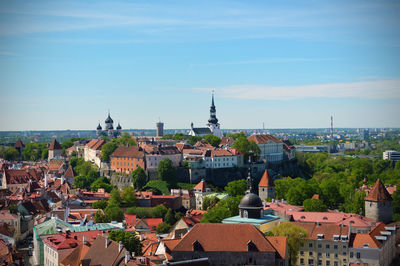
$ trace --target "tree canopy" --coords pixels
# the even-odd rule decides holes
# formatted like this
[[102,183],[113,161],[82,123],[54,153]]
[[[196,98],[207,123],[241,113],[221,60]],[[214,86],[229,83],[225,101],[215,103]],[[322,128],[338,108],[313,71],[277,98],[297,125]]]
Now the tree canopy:
[[254,160],[260,157],[261,151],[257,144],[253,141],[249,141],[246,135],[242,132],[237,135],[237,136],[232,146],[232,148],[236,149],[243,153],[244,157],[244,160],[247,161],[249,157],[249,156]]
[[118,243],[121,241],[125,249],[129,251],[130,252],[134,252],[136,256],[137,255],[142,255],[142,249],[143,245],[140,240],[136,235],[132,234],[129,232],[122,231],[116,230],[118,231],[111,231],[109,234],[110,239],[114,240]]
[[208,143],[214,147],[218,147],[221,141],[221,138],[218,137],[212,134],[209,134],[205,136],[204,140]]
[[163,181],[167,182],[169,188],[172,188],[177,186],[177,182],[176,169],[173,165],[172,161],[168,158],[165,158],[159,162],[157,171],[158,173],[158,178]]
[[318,199],[305,199],[303,203],[304,210],[307,212],[325,212],[327,211],[327,207],[323,202]]
[[225,191],[228,195],[233,197],[238,196],[242,196],[245,194],[247,187],[247,182],[245,179],[241,179],[241,180],[232,181],[227,184],[224,189]]
[[132,179],[134,187],[138,190],[141,190],[146,184],[147,177],[145,171],[139,166],[138,168],[134,170],[131,174],[132,175]]

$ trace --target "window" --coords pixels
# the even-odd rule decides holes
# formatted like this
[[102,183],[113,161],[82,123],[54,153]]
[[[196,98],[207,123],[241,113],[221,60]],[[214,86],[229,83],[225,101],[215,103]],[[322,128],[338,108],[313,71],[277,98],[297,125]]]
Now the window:
[[336,252],[334,255],[335,258],[338,258],[338,254]]
[[318,248],[322,248],[322,244],[318,244]]
[[338,262],[336,261],[334,261],[334,266],[338,266]]
[[313,246],[313,244],[311,243],[309,243],[309,248],[312,248]]
[[357,252],[357,258],[358,260],[361,256],[360,252]]
[[334,245],[334,249],[337,250],[338,249],[338,245]]
[[350,258],[353,258],[353,252],[350,252]]
[[318,265],[322,265],[322,260],[318,260]]
[[313,265],[314,263],[313,259],[309,259],[308,262],[309,265]]
[[309,256],[313,256],[313,252],[310,251],[309,254]]
[[318,253],[318,257],[321,257],[322,255],[322,253]]
[[300,251],[300,255],[303,256],[304,255],[304,251]]
[[327,259],[326,264],[328,266],[330,265],[330,261],[328,260]]
[[328,243],[326,246],[326,249],[330,249],[330,245]]
[[300,264],[304,264],[304,258],[301,258],[300,260]]
[[326,253],[326,258],[330,258],[330,253]]
[[346,256],[348,254],[345,252],[343,252],[343,255]]

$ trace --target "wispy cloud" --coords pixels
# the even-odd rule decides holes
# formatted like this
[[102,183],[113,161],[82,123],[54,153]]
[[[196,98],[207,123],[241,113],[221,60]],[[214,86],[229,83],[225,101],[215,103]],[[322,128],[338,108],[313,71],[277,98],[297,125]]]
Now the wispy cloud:
[[13,52],[5,51],[0,51],[0,56],[19,56],[19,54]]
[[264,59],[246,60],[240,61],[218,62],[208,63],[190,64],[190,67],[205,66],[212,66],[233,65],[241,65],[254,64],[275,63],[280,63],[301,62],[313,62],[334,61],[338,61],[342,59],[336,58],[266,58]]
[[251,85],[236,85],[224,87],[210,88],[195,88],[194,90],[210,92],[213,88],[220,97],[239,99],[270,100],[291,100],[311,98],[348,98],[371,99],[400,99],[400,80],[377,80],[375,81],[368,81],[341,83],[316,84],[310,85],[286,86]]

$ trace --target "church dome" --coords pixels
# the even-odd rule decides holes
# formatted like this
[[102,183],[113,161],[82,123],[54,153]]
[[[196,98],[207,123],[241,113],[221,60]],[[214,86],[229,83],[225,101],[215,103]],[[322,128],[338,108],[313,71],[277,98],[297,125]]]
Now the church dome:
[[111,117],[110,118],[110,113],[105,121],[105,123],[113,123],[113,121]]
[[242,199],[239,205],[239,208],[259,208],[263,207],[262,201],[261,198],[257,195],[253,193],[247,193]]
[[99,122],[97,129],[98,130],[102,130],[102,128]]
[[122,129],[122,128],[118,122],[118,125],[116,129],[118,130]]

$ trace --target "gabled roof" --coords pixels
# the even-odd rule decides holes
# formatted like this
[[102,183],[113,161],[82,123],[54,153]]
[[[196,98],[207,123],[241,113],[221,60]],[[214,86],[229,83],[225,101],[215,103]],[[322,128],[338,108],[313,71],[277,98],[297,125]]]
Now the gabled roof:
[[62,150],[62,148],[60,144],[58,143],[56,139],[53,139],[53,140],[50,145],[49,144],[48,150]]
[[381,236],[381,232],[383,231],[387,231],[385,228],[386,225],[383,223],[381,223],[375,227],[370,233],[364,234],[359,234],[352,235],[350,245],[354,247],[363,248],[364,244],[368,244],[370,249],[371,248],[379,248],[384,244],[380,242],[380,241],[376,239],[376,236]]
[[367,196],[365,198],[366,201],[373,201],[377,202],[384,201],[392,201],[392,197],[391,196],[381,181],[378,179]]
[[103,144],[104,146],[105,142],[106,141],[97,139],[92,139],[91,141],[86,144],[86,145],[89,149],[96,150],[100,150]]
[[265,170],[263,175],[258,185],[260,187],[273,187],[275,186],[272,178],[269,174],[267,170]]
[[82,260],[90,248],[89,246],[82,243],[77,247],[71,253],[60,262],[60,265],[65,266],[69,265],[70,266],[79,266]]
[[305,229],[309,232],[308,233],[307,239],[316,240],[318,239],[318,235],[322,235],[324,236],[324,240],[333,241],[334,239],[334,235],[346,235],[346,237],[349,233],[349,226],[344,225],[344,226],[339,225],[335,224],[326,224],[322,223],[318,225],[317,223],[301,222],[292,222],[292,223]]
[[123,256],[125,252],[125,247],[119,252],[119,245],[116,241],[108,240],[110,241],[107,248],[105,244],[107,239],[103,236],[99,235],[94,242],[82,261],[82,266],[95,265],[113,265],[115,261]]
[[250,140],[251,140],[257,143],[257,144],[262,143],[266,143],[270,141],[272,141],[276,143],[280,143],[283,142],[279,139],[271,135],[265,134],[261,134],[263,135],[257,134],[259,135],[252,135],[247,139]]
[[111,155],[110,157],[128,157],[143,158],[144,156],[144,152],[140,150],[139,149],[137,146],[119,146]]
[[71,165],[70,164],[67,170],[64,174],[64,177],[67,178],[73,178],[77,175],[76,174]]
[[193,132],[196,134],[202,135],[203,134],[212,134],[211,130],[209,130],[211,129],[207,127],[205,128],[192,128]]
[[211,189],[209,185],[203,180],[201,180],[194,188],[195,191],[199,191],[200,190],[202,192],[206,192],[207,187],[208,188]]
[[285,259],[287,254],[287,238],[283,236],[266,236],[267,239],[276,250],[278,252],[279,256],[281,259]]
[[252,242],[259,252],[276,252],[276,250],[273,246],[265,237],[262,232],[257,229],[254,225],[248,224],[196,224],[182,239],[173,249],[173,252],[194,252],[194,243],[198,243],[205,252],[248,252],[248,246],[250,240]]

